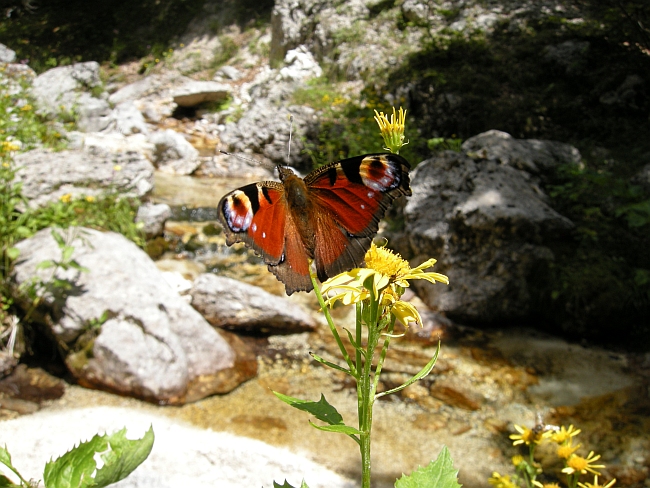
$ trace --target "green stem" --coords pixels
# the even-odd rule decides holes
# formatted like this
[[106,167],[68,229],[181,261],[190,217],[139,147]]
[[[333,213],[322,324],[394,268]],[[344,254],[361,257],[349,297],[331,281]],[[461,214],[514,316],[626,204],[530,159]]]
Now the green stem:
[[357,369],[350,358],[337,331],[330,314],[329,309],[325,303],[316,280],[315,276],[310,273],[310,277],[312,282],[313,288],[319,302],[319,304],[334,337],[348,366],[351,373],[355,378],[358,377]]
[[[366,325],[368,331],[368,335],[365,358],[362,372],[357,385],[358,391],[358,398],[360,399],[359,410],[360,449],[362,464],[362,488],[370,488],[371,474],[371,440],[372,414],[374,402],[374,387],[376,380],[376,376],[373,372],[372,367],[374,352],[379,340],[380,332],[377,327],[379,316],[379,304],[378,297],[374,297],[371,290],[371,297],[367,306],[369,306],[369,312]],[[361,314],[357,313],[357,319],[361,320]],[[357,327],[360,328],[362,322],[358,322]]]

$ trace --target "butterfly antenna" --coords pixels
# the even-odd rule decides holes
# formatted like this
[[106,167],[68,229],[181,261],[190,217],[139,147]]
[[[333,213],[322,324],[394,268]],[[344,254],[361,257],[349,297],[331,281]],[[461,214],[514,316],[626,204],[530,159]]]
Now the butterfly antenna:
[[256,164],[261,164],[261,162],[256,160],[252,158],[248,158],[244,156],[242,156],[238,154],[231,153],[223,150],[219,150],[219,152],[225,155],[232,156],[242,160],[250,162]]
[[287,161],[287,165],[290,165],[291,161],[290,156],[291,158],[291,146],[292,138],[293,122],[294,118],[292,114],[290,114],[289,117],[289,135],[288,150]]

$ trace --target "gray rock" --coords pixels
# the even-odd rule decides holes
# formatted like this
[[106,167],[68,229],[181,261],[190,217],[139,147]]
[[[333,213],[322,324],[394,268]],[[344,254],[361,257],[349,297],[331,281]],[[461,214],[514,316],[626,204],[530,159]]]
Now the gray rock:
[[645,80],[639,75],[634,74],[626,77],[623,83],[615,90],[604,93],[599,99],[600,103],[611,106],[626,108],[639,109],[638,100],[644,96],[643,93],[645,84]]
[[118,191],[125,196],[143,197],[153,189],[153,165],[139,152],[111,153],[98,150],[71,150],[56,152],[43,149],[37,149],[17,155],[15,159],[17,168],[16,180],[23,183],[23,194],[29,201],[29,205],[35,207],[60,199],[63,195],[70,194],[74,197],[83,195],[95,196],[107,191]]
[[640,185],[644,190],[645,192],[650,194],[650,164],[646,164],[632,179],[632,183]]
[[[73,258],[89,272],[57,270],[56,277],[72,282],[73,289],[45,295],[42,307],[46,325],[57,339],[67,344],[70,351],[65,364],[81,384],[162,403],[179,404],[231,389],[243,378],[234,370],[236,358],[228,343],[198,313],[167,285],[160,271],[143,251],[119,234],[88,229],[71,229],[68,238],[74,248]],[[50,229],[45,229],[17,244],[21,260],[15,264],[14,279],[18,286],[35,278],[47,279],[51,270],[38,270],[38,264],[46,259],[61,259],[61,251],[52,237]],[[104,314],[108,319],[99,327],[91,325]]]
[[467,139],[462,146],[463,150],[484,159],[492,160],[504,165],[508,165],[535,175],[544,174],[561,164],[578,164],[581,160],[580,152],[571,145],[554,141],[530,139],[526,140],[517,140],[508,133],[496,130],[491,130]]
[[222,142],[234,152],[240,152],[251,151],[262,154],[276,164],[286,164],[287,160],[289,137],[289,116],[293,115],[293,131],[290,165],[300,166],[308,164],[310,160],[304,152],[304,141],[311,133],[315,132],[318,122],[315,111],[309,107],[297,106],[284,107],[275,105],[264,99],[255,99],[248,110],[239,121],[227,124],[220,136]]
[[205,102],[221,101],[226,99],[230,94],[231,90],[229,86],[213,81],[190,81],[171,91],[171,95],[174,101],[178,106],[185,107],[193,107]]
[[0,43],[0,63],[12,63],[15,61],[16,55],[15,51],[14,51],[10,49],[5,45]]
[[567,74],[577,73],[580,69],[586,54],[590,47],[590,43],[587,41],[568,40],[557,45],[550,45],[545,48],[543,54],[544,59],[565,68]]
[[200,166],[199,152],[187,141],[183,135],[173,130],[169,130],[156,132],[151,135],[149,141],[155,146],[154,155],[154,160],[157,167],[164,171],[179,174],[187,175],[191,174]]
[[[573,228],[573,223],[549,207],[548,199],[531,174],[500,161],[527,161],[525,167],[538,168],[544,156],[520,159],[521,153],[499,153],[499,159],[475,161],[466,155],[448,151],[419,165],[411,176],[413,195],[405,206],[406,232],[412,252],[420,262],[431,257],[438,259],[436,270],[449,276],[450,286],[417,285],[423,301],[456,320],[490,322],[524,317],[531,309],[533,272],[541,266],[548,265],[554,258],[547,244],[560,238]],[[496,153],[488,146],[483,147],[488,153],[496,154],[503,149],[497,138]]]
[[234,81],[241,79],[243,77],[243,73],[238,69],[236,67],[227,65],[220,68],[216,73],[215,77],[219,77],[223,79],[226,79]]
[[136,222],[141,222],[143,225],[143,230],[148,238],[154,237],[162,234],[165,221],[169,219],[172,215],[171,208],[166,204],[146,204],[139,207],[136,217]]
[[279,70],[279,79],[287,81],[302,81],[311,78],[322,76],[323,71],[312,55],[309,51],[306,46],[302,45],[296,48],[287,52],[284,60],[285,66]]
[[195,281],[190,294],[192,298],[192,305],[213,325],[228,329],[260,332],[265,333],[278,333],[301,332],[313,330],[316,326],[314,319],[298,305],[283,297],[273,295],[255,286],[240,282],[236,280],[207,273],[199,276]]
[[102,85],[99,74],[99,66],[97,62],[92,61],[54,68],[43,73],[35,78],[32,84],[31,91],[37,102],[40,111],[50,117],[56,116],[62,112],[79,114],[78,122],[80,130],[92,132],[106,127],[109,121],[104,119],[111,110],[107,102],[92,95],[89,91],[100,89]]
[[116,131],[124,135],[129,135],[139,133],[146,134],[149,132],[144,117],[132,101],[126,101],[117,105],[110,114],[108,128],[110,130]]

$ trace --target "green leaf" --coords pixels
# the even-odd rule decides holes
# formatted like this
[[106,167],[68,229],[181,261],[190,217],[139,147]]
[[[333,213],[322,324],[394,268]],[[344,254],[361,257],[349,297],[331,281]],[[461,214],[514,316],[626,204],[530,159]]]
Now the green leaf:
[[72,246],[66,245],[61,248],[62,254],[62,260],[63,262],[67,262],[71,259],[74,252],[74,247]]
[[7,488],[12,488],[17,487],[15,488],[20,488],[20,485],[16,485],[12,483],[10,479],[9,479],[3,475],[0,475],[0,487]]
[[[15,467],[12,465],[11,456],[5,445],[5,447],[0,447],[0,463],[4,464],[4,465],[18,476],[22,481],[22,477]],[[2,476],[10,484],[6,485],[3,485],[0,479],[0,486],[14,486],[6,477]]]
[[323,394],[318,402],[302,400],[273,391],[274,394],[281,400],[293,407],[312,414],[318,419],[331,425],[343,425],[343,418],[333,406],[328,403]]
[[7,257],[11,260],[13,260],[17,259],[20,253],[19,249],[15,247],[12,247],[7,249],[6,253]]
[[437,459],[424,468],[420,467],[410,475],[403,475],[400,479],[396,480],[395,488],[460,488],[462,485],[458,483],[457,476],[459,471],[454,469],[452,459],[446,446],[444,446]]
[[349,375],[353,374],[349,371],[350,370],[344,368],[329,361],[328,361],[321,357],[311,352],[309,354],[311,355],[314,360],[320,363],[332,368],[343,372]]
[[311,425],[317,429],[324,431],[341,433],[352,436],[357,435],[362,435],[361,431],[353,427],[344,425],[343,424],[339,425],[334,425],[320,426],[310,422]]
[[37,264],[36,268],[37,270],[42,269],[47,269],[52,267],[56,265],[56,263],[52,260],[44,260]]
[[126,438],[126,428],[109,436],[108,441],[112,450],[101,455],[104,462],[104,466],[98,470],[95,479],[96,487],[103,487],[119,481],[125,478],[143,462],[146,460],[152,449],[154,441],[154,435],[152,425],[142,439],[130,440]]
[[393,389],[381,392],[375,395],[375,399],[376,399],[382,396],[398,392],[409,386],[419,380],[427,376],[432,370],[437,360],[439,354],[440,348],[440,343],[439,341],[436,351],[434,355],[427,365],[418,373],[403,384]]
[[56,230],[52,229],[51,234],[60,248],[66,247],[65,246],[65,241],[63,237]]
[[[152,427],[142,439],[132,441],[125,438],[126,428],[111,435],[95,436],[89,441],[83,442],[59,458],[46,464],[44,472],[44,483],[47,488],[70,488],[103,487],[123,479],[148,457],[153,445],[154,437]],[[94,456],[100,452],[104,465],[97,470],[95,477],[96,464]]]
[[[283,485],[279,485],[274,480],[273,484],[273,488],[295,488],[290,484],[288,483],[286,479]],[[309,488],[305,481],[304,482],[304,478],[301,483],[300,488]]]

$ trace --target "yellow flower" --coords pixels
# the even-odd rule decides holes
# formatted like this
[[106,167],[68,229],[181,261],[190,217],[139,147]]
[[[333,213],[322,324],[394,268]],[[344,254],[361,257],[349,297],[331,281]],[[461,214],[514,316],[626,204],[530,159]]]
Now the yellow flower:
[[572,446],[570,442],[566,444],[558,447],[557,452],[558,457],[564,459],[569,459],[581,445],[581,444],[575,445],[577,446]]
[[594,483],[582,483],[578,482],[578,486],[581,488],[611,488],[611,486],[613,486],[617,479],[613,479],[606,484],[601,486],[598,482],[598,475],[594,475]]
[[3,162],[2,165],[2,167],[7,168],[11,167],[10,166],[10,163],[6,162]]
[[437,273],[423,271],[435,265],[436,259],[431,259],[415,268],[411,268],[408,262],[392,251],[383,247],[377,247],[373,242],[365,256],[366,268],[356,268],[336,276],[323,283],[321,290],[324,296],[328,296],[327,302],[331,307],[337,300],[346,305],[360,302],[371,298],[371,294],[399,320],[407,326],[411,323],[421,323],[421,316],[412,304],[400,300],[404,288],[409,286],[409,280],[418,279],[423,279],[432,283],[439,282],[448,284],[449,280],[447,276]]
[[375,115],[375,119],[379,126],[381,134],[384,140],[386,146],[385,149],[390,151],[390,152],[398,154],[401,147],[409,143],[404,141],[404,132],[406,111],[400,107],[399,114],[396,114],[395,108],[393,106],[393,112],[390,118],[382,112],[378,112],[374,109]]
[[595,469],[605,468],[605,465],[591,464],[601,458],[600,454],[596,456],[592,450],[586,458],[576,455],[571,456],[567,461],[567,466],[562,471],[562,472],[570,475],[576,473],[585,474],[588,472],[597,475],[601,474]]
[[517,488],[516,484],[510,480],[510,475],[501,476],[498,472],[493,472],[492,477],[488,479],[488,483],[492,485],[496,488]]
[[20,149],[21,145],[20,143],[12,141],[3,141],[2,144],[2,150],[7,152],[16,151]]
[[433,266],[437,260],[430,259],[415,268],[411,268],[408,262],[399,255],[384,247],[377,247],[373,242],[365,256],[366,268],[356,268],[348,272],[342,273],[326,281],[323,285],[322,290],[323,294],[340,289],[345,291],[330,299],[330,304],[339,299],[345,304],[355,303],[369,297],[368,292],[363,283],[371,284],[375,298],[390,285],[396,293],[396,287],[406,288],[410,286],[408,280],[423,279],[432,283],[439,282],[449,284],[448,277],[439,273],[423,271]]
[[534,430],[524,427],[518,425],[514,425],[515,429],[520,433],[518,434],[513,434],[508,437],[514,441],[513,445],[525,444],[528,445],[534,444],[538,444],[545,438],[549,437],[549,432],[538,430]]
[[71,197],[72,197],[70,193],[68,193],[61,196],[60,199],[63,203],[68,203],[71,201]]
[[122,167],[119,165],[115,165],[113,168],[114,171],[118,172],[122,170]]
[[563,426],[557,431],[552,433],[550,437],[551,440],[559,444],[561,444],[571,440],[574,437],[581,433],[581,429],[575,429],[573,425],[570,425],[568,429]]
[[85,199],[87,202],[92,203],[95,201],[95,197],[93,196],[86,196]]
[[32,109],[32,106],[30,104],[26,104],[19,109],[22,111],[28,111]]
[[519,466],[522,462],[523,464],[524,460],[523,456],[519,455],[516,455],[511,458],[512,464],[515,466]]
[[560,488],[560,485],[557,483],[543,483],[545,484],[541,484],[541,488]]

